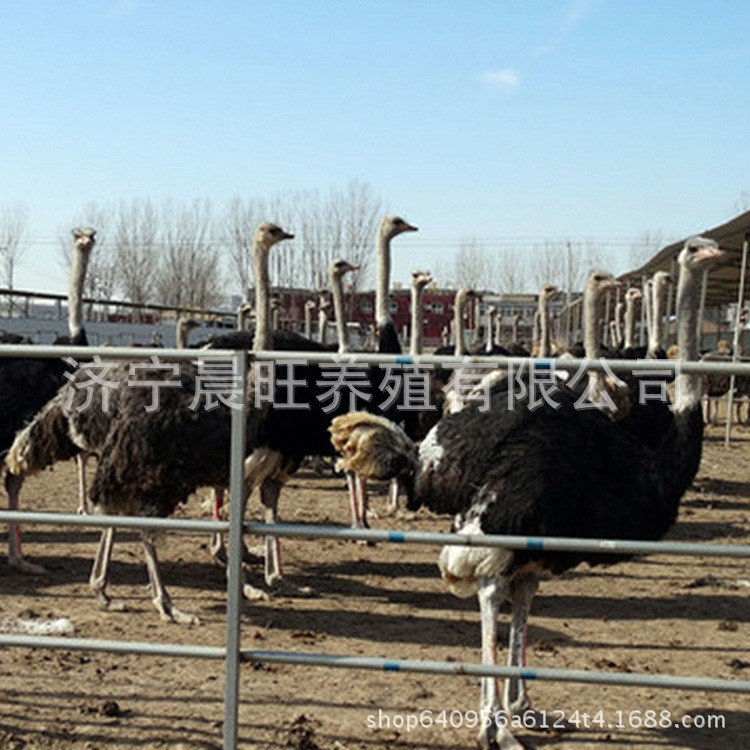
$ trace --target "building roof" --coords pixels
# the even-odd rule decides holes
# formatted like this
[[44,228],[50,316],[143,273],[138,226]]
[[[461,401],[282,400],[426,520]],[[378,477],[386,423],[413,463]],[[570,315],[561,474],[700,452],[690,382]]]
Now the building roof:
[[[727,254],[724,262],[709,273],[706,295],[706,305],[711,306],[737,302],[742,262],[743,244],[746,238],[750,238],[750,210],[739,215],[722,225],[696,233],[715,240]],[[674,272],[673,263],[688,237],[670,244],[657,252],[649,261],[639,268],[624,274],[619,278],[639,286],[644,275],[649,276],[659,270]],[[750,293],[750,273],[746,273],[745,278],[744,300],[748,300]]]

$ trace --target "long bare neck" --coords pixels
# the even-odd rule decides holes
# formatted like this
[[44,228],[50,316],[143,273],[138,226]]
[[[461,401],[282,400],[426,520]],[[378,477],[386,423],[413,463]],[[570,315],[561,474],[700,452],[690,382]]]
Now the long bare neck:
[[584,333],[583,337],[584,347],[586,357],[593,358],[598,358],[600,355],[600,338],[598,334],[598,326],[597,309],[598,295],[591,289],[587,289],[584,296],[583,321]]
[[422,353],[423,347],[423,300],[425,287],[416,283],[411,290],[411,327],[410,354],[414,356]]
[[75,338],[80,335],[83,329],[83,296],[87,266],[89,261],[89,253],[83,249],[76,243],[74,248],[69,286],[68,309],[68,319],[69,335],[71,339]]
[[311,307],[306,305],[304,309],[304,334],[306,338],[310,339],[312,332],[312,311]]
[[652,325],[649,331],[649,337],[648,350],[649,354],[653,355],[663,346],[664,338],[664,314],[666,289],[666,285],[664,281],[658,279],[653,282],[653,288]]
[[541,358],[547,358],[551,356],[551,341],[549,321],[548,298],[546,294],[542,294],[539,300],[538,311],[539,340],[540,340],[538,356]]
[[343,280],[342,274],[332,273],[330,279],[338,342],[338,349],[340,353],[344,353],[350,350],[348,331],[346,323],[344,307]]
[[455,298],[454,313],[454,354],[462,357],[466,350],[465,345],[463,321],[463,311],[466,300],[466,294],[460,289]]
[[376,300],[376,324],[379,329],[391,321],[388,306],[388,299],[390,280],[390,240],[382,231],[378,231],[376,247],[377,263]]
[[631,348],[635,346],[636,303],[636,299],[630,295],[626,301],[624,335],[624,346],[627,348]]
[[653,285],[651,280],[647,280],[644,286],[642,300],[644,308],[646,322],[646,326],[650,336],[654,324],[653,315]]
[[494,324],[496,316],[496,313],[492,312],[488,312],[487,317],[487,325],[485,347],[486,352],[491,353],[493,349],[493,343]]
[[[511,339],[514,344],[518,344],[519,330],[519,321],[518,317],[514,316],[512,320]],[[498,322],[500,319],[498,316]],[[498,341],[499,344],[499,338]]]
[[623,331],[624,327],[623,323],[624,319],[626,304],[621,301],[617,303],[615,308],[614,329],[615,345],[620,346],[623,339]]
[[320,308],[318,315],[318,342],[322,344],[327,344],[327,332],[328,314],[325,308]]
[[270,313],[270,296],[269,259],[268,255],[269,251],[262,243],[255,243],[253,256],[255,280],[255,292],[256,324],[253,345],[254,351],[270,350],[272,343]]
[[[676,307],[677,317],[677,342],[682,360],[693,361],[698,360],[697,328],[698,310],[697,311],[698,282],[696,275],[688,268],[683,267],[679,276]],[[680,378],[681,396],[678,411],[686,410],[700,403],[701,397],[701,376],[697,374],[691,374],[681,373]]]

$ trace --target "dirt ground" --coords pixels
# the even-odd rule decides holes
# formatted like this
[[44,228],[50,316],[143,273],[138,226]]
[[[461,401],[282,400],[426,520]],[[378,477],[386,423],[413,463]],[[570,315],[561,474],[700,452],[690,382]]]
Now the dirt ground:
[[[746,559],[658,557],[638,559],[592,570],[585,566],[542,584],[531,612],[529,665],[750,680],[750,570]],[[243,648],[479,662],[480,629],[476,600],[457,600],[445,590],[436,572],[437,548],[405,545],[367,546],[350,542],[285,540],[283,550],[288,577],[296,584],[314,586],[315,598],[285,598],[248,605],[243,616]],[[0,651],[0,749],[221,748],[223,662],[6,647]],[[375,750],[382,748],[474,748],[475,730],[460,725],[479,704],[479,682],[474,678],[246,664],[241,668],[240,749]],[[198,615],[204,624],[193,628],[161,622],[147,595],[141,551],[132,534],[119,534],[114,556],[110,592],[128,605],[129,613],[101,612],[86,583],[98,533],[84,529],[37,527],[24,531],[25,554],[49,570],[41,576],[20,575],[1,561],[0,617],[68,617],[74,624],[76,637],[223,645],[225,634],[225,573],[210,562],[205,535],[170,535],[160,549],[165,582],[179,607]],[[594,725],[565,733],[519,731],[518,736],[530,748],[680,748],[726,750],[750,747],[750,695],[538,682],[530,687],[535,706],[553,712],[599,714],[606,727]],[[682,504],[679,520],[669,539],[750,545],[750,428],[738,428],[731,448],[723,447],[723,429],[711,428],[706,437],[702,469]],[[291,521],[348,524],[349,512],[342,479],[302,471],[282,493],[281,518]],[[73,511],[78,499],[73,464],[64,464],[26,483],[21,501],[24,509]],[[636,721],[647,711],[670,711],[674,721],[689,713],[697,723],[723,721],[723,728],[608,728],[605,724]],[[375,496],[376,527],[448,531],[450,521],[421,512],[412,519],[384,517],[385,497]],[[433,716],[435,725],[406,731],[406,715]],[[195,498],[182,509],[183,516],[207,515]]]

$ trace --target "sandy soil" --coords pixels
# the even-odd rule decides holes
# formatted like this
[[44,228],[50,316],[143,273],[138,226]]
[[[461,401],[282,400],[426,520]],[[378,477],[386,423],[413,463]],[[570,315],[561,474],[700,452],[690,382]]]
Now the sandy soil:
[[[544,582],[534,603],[530,631],[530,665],[750,679],[750,571],[746,560],[673,558],[661,555],[594,569],[582,566],[559,579]],[[480,635],[476,602],[448,595],[436,574],[436,548],[293,540],[282,543],[287,572],[291,581],[316,588],[316,598],[285,598],[249,605],[243,616],[244,648],[309,651],[400,658],[478,661]],[[38,748],[221,748],[223,662],[15,648],[0,650],[0,748],[15,750]],[[239,748],[315,750],[375,750],[379,748],[474,748],[475,729],[442,727],[439,714],[444,708],[457,724],[479,705],[477,679],[250,664],[242,666]],[[0,617],[70,617],[78,637],[222,645],[225,633],[224,572],[210,562],[205,535],[169,535],[161,550],[164,578],[179,607],[197,614],[204,624],[192,628],[161,622],[148,597],[140,548],[131,533],[118,536],[110,592],[128,605],[129,613],[101,612],[86,583],[97,536],[94,530],[26,528],[24,553],[49,571],[39,577],[20,575],[1,561],[2,591]],[[593,725],[566,733],[520,731],[519,737],[532,748],[679,748],[731,750],[750,746],[750,695],[539,682],[530,688],[535,704],[551,712],[600,714],[605,724],[642,718],[645,711],[671,711],[671,718],[721,716],[724,728],[618,729]],[[708,431],[701,471],[686,498],[671,540],[750,544],[750,430],[741,427],[731,448],[725,449],[719,428]],[[301,472],[281,497],[282,518],[302,522],[348,524],[348,506],[341,479]],[[74,465],[64,464],[28,482],[23,491],[23,508],[70,511],[77,507]],[[450,522],[422,513],[411,519],[377,518],[374,526],[447,531]],[[405,731],[405,717],[425,712],[437,720],[434,726]],[[206,514],[195,498],[181,512],[185,517]],[[375,511],[385,509],[385,497],[374,499]]]

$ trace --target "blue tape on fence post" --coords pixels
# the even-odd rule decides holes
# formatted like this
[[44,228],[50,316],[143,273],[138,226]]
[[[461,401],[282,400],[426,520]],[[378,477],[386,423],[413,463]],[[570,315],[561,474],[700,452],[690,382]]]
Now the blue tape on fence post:
[[400,662],[383,662],[383,671],[400,671]]
[[544,547],[544,543],[542,539],[535,539],[529,538],[526,543],[526,548],[530,550],[542,550]]
[[401,543],[405,542],[405,536],[404,532],[394,531],[389,531],[388,536],[388,541],[391,542]]

